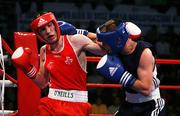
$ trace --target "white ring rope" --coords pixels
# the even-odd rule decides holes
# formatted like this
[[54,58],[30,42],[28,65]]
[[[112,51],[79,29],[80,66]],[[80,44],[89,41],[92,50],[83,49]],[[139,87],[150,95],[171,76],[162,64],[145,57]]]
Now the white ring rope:
[[3,82],[5,85],[3,86],[8,87],[16,87],[18,86],[11,81],[9,80],[0,80],[0,84],[1,86]]
[[[3,110],[5,111],[0,110],[0,116],[2,115],[2,113],[5,114],[11,114],[16,112],[17,111],[7,110]],[[3,113],[3,112],[4,112],[5,113]]]
[[1,88],[0,93],[1,97],[0,95],[1,99],[0,100],[1,100],[1,104],[2,116],[4,116],[4,98],[5,86],[5,82],[4,84],[5,78],[5,72],[4,59],[3,55],[2,42],[1,33],[0,35],[0,61],[1,67],[3,71],[3,75],[1,76],[3,76],[2,80],[2,84],[0,86]]

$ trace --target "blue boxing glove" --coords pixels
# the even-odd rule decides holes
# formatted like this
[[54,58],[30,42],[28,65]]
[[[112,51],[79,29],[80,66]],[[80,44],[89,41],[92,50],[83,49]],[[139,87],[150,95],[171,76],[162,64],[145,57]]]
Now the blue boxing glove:
[[62,36],[63,35],[73,35],[77,33],[76,29],[72,24],[62,21],[58,21],[59,28],[60,28]]
[[117,56],[109,55],[104,55],[100,60],[98,63],[96,68],[100,74],[106,78],[116,82],[118,82],[124,86],[125,87],[131,87],[134,83],[136,79],[134,76],[124,69],[124,67],[120,60]]
[[76,27],[69,23],[62,21],[58,21],[59,28],[60,28],[62,36],[63,35],[68,35],[81,34],[87,36],[88,32],[87,30],[81,29],[76,29]]

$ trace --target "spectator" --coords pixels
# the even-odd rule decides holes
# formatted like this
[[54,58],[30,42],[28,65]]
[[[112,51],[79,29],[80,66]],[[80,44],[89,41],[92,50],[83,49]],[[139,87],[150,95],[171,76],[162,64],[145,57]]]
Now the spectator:
[[108,113],[111,114],[115,114],[115,113],[119,108],[120,101],[119,97],[115,96],[113,98],[113,102],[108,108]]
[[92,105],[92,113],[95,114],[107,114],[108,111],[107,108],[106,104],[103,103],[101,97],[98,96],[95,103]]
[[162,38],[164,37],[160,38],[159,38],[157,42],[155,44],[155,49],[157,53],[159,59],[160,58],[169,58],[170,56],[170,45],[166,40],[166,38]]

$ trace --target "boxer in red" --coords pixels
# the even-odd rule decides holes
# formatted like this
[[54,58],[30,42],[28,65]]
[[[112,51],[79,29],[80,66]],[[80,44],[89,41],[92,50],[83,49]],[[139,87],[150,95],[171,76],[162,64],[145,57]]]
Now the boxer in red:
[[106,54],[106,51],[102,49],[99,44],[95,43],[86,36],[80,34],[70,35],[62,35],[56,19],[52,12],[47,12],[38,15],[31,23],[31,27],[33,31],[42,42],[47,43],[41,47],[40,52],[40,68],[36,69],[29,61],[31,54],[31,49],[27,48],[20,47],[16,49],[12,56],[12,61],[14,65],[22,69],[27,76],[31,79],[42,89],[49,85],[49,92],[48,96],[41,99],[36,115],[39,116],[87,116],[90,112],[91,106],[88,102],[88,93],[86,85],[86,64],[87,64],[85,51],[88,51],[94,54],[98,55],[102,55]]

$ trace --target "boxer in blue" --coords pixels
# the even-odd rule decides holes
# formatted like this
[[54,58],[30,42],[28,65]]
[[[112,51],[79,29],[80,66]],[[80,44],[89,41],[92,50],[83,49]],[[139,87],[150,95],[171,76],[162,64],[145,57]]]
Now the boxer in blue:
[[160,96],[160,92],[159,87],[160,81],[157,77],[157,71],[154,54],[151,49],[152,45],[144,41],[137,40],[141,35],[141,30],[138,26],[131,22],[126,22],[120,21],[110,20],[101,26],[97,28],[97,37],[99,41],[103,42],[104,46],[110,51],[109,54],[104,55],[101,59],[97,65],[97,69],[101,75],[111,80],[121,84],[126,95],[125,99],[120,106],[119,110],[115,114],[115,116],[165,116],[165,100]]

